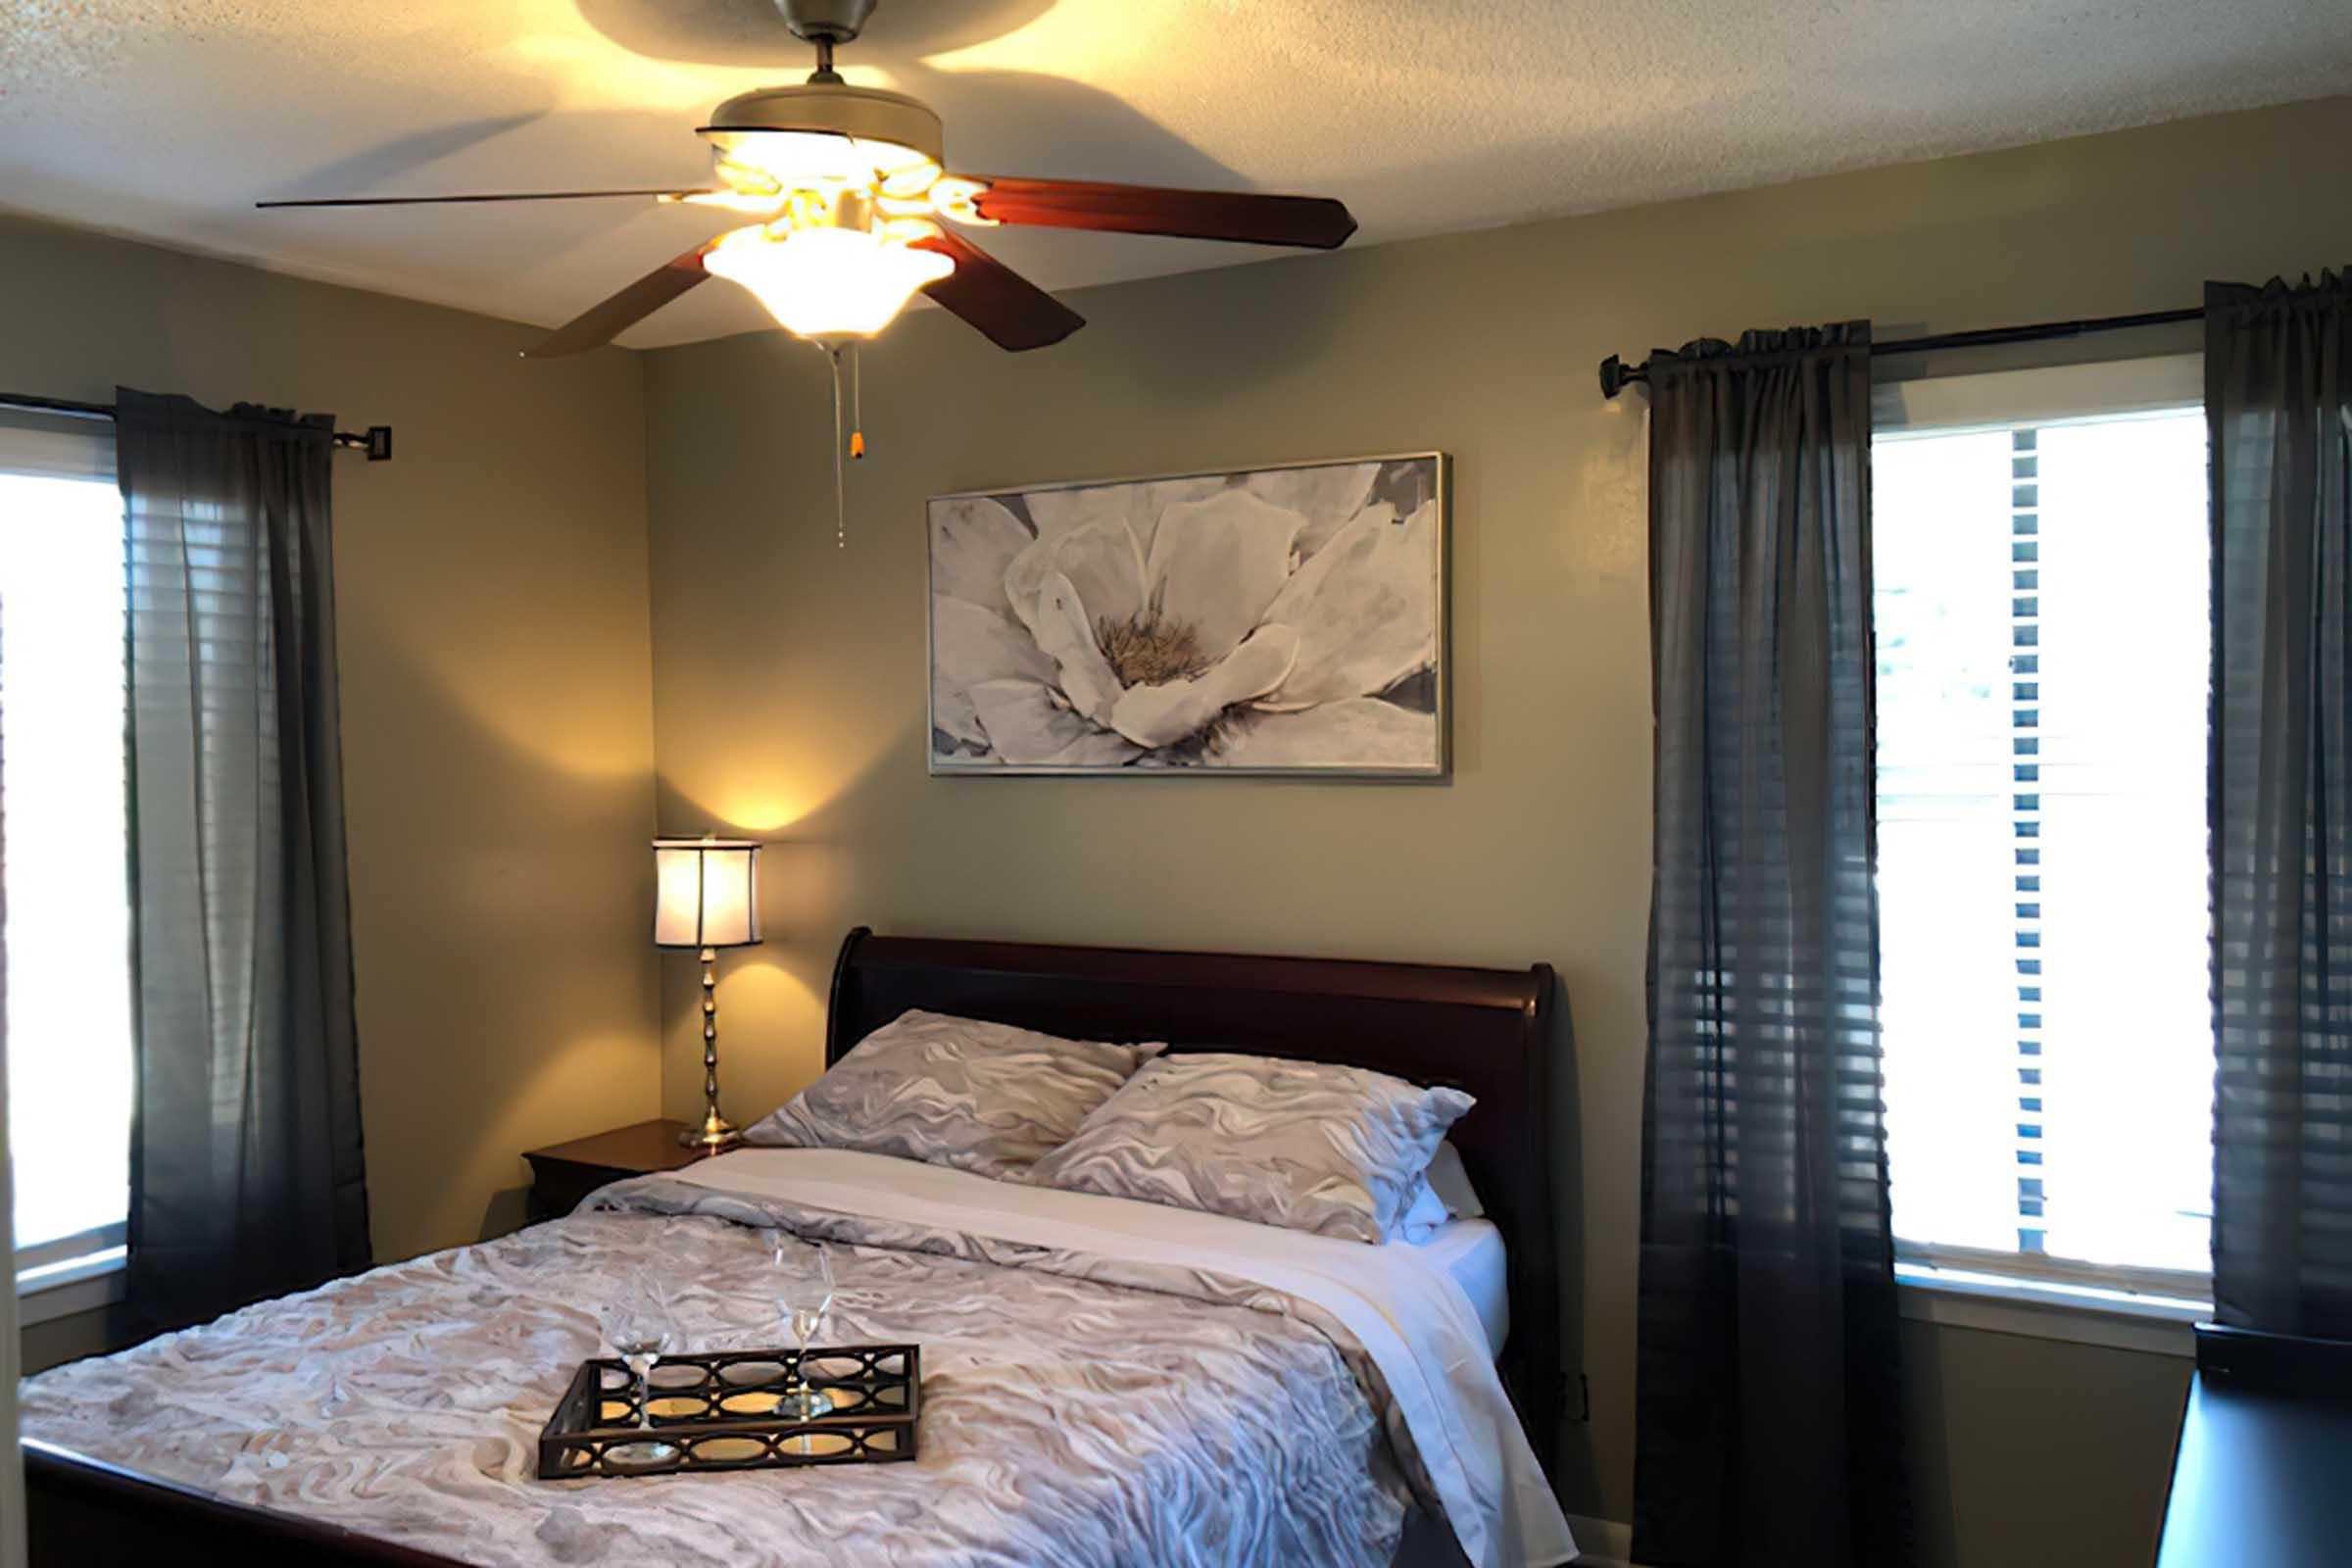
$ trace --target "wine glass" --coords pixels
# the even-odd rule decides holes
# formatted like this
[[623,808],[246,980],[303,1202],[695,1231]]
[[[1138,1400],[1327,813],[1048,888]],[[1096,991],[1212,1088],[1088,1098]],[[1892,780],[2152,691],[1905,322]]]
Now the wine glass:
[[819,1334],[835,1296],[835,1282],[827,1251],[821,1244],[814,1247],[818,1272],[815,1280],[801,1279],[790,1268],[798,1248],[789,1232],[777,1231],[767,1233],[779,1317],[791,1327],[797,1352],[792,1367],[793,1386],[781,1396],[775,1412],[782,1418],[807,1421],[824,1415],[832,1408],[831,1401],[810,1385],[807,1373],[808,1347]]
[[649,1435],[643,1439],[613,1446],[606,1450],[606,1460],[628,1467],[663,1463],[677,1456],[677,1446],[651,1436],[650,1405],[650,1372],[662,1353],[670,1348],[674,1330],[665,1311],[643,1285],[617,1290],[606,1302],[603,1327],[607,1344],[630,1368],[636,1416],[633,1426]]

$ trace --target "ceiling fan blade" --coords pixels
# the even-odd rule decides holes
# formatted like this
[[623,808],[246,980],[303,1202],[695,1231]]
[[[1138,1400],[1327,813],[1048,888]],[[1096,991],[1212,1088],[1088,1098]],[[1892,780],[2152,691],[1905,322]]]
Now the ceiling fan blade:
[[446,196],[399,196],[260,201],[254,205],[259,209],[313,208],[348,208],[446,204],[471,204],[592,199],[618,197],[679,197],[715,193],[708,189],[686,190],[645,189],[514,193],[466,194]]
[[703,262],[715,240],[679,255],[556,329],[538,344],[523,353],[526,359],[544,359],[575,354],[610,343],[616,335],[704,281],[710,275]]
[[1137,233],[1330,249],[1343,244],[1355,230],[1356,222],[1343,202],[1330,198],[1191,190],[1108,183],[973,175],[988,187],[974,199],[980,217],[1004,223]]
[[911,241],[911,247],[946,255],[956,262],[956,271],[924,287],[927,295],[982,332],[1003,349],[1017,352],[1043,347],[1061,340],[1086,323],[1082,317],[959,235],[944,228],[937,237]]

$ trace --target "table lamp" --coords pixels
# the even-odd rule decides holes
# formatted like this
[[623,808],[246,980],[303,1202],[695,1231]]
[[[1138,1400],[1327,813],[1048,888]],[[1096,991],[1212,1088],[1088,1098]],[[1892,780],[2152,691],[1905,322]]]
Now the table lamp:
[[758,842],[705,836],[700,838],[655,838],[657,883],[654,941],[661,948],[698,950],[703,967],[701,1010],[704,1046],[706,1115],[702,1127],[680,1134],[680,1144],[715,1152],[740,1143],[741,1133],[719,1113],[715,1007],[715,960],[717,948],[756,945],[761,941],[758,895]]

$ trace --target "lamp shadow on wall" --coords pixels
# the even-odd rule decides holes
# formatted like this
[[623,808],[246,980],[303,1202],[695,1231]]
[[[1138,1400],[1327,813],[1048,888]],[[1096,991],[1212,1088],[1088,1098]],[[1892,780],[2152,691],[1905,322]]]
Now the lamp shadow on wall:
[[[610,860],[589,853],[614,824],[643,822],[646,750],[595,718],[552,728],[544,693],[516,694],[504,710],[480,677],[498,662],[475,660],[469,689],[452,679],[466,650],[444,648],[436,668],[417,629],[376,613],[355,582],[347,584],[338,629],[348,829],[372,1230],[383,1260],[509,1232],[523,1223],[522,1150],[644,1115],[644,1101],[610,1092],[658,1070],[657,1045],[642,1032],[656,974],[648,942],[652,864],[640,839],[613,833]],[[589,1086],[609,1086],[601,1101],[580,1103]]]
[[[814,1022],[814,1037],[756,1040],[751,1050],[791,1053],[788,1079],[812,1079],[821,1067],[822,1030],[831,970],[841,937],[851,923],[841,914],[850,884],[840,844],[850,836],[844,814],[848,804],[860,798],[881,768],[904,764],[905,727],[878,731],[812,763],[809,751],[797,751],[789,768],[763,769],[751,760],[709,770],[718,776],[691,791],[669,772],[657,775],[658,821],[662,831],[743,837],[760,842],[761,945],[728,953],[720,977],[721,1086],[737,1103],[746,1074],[729,1072],[730,1041],[743,1048],[744,1028],[729,1029],[727,1017]],[[686,1060],[671,1061],[670,1041],[694,1036],[700,993],[683,967],[662,967],[661,1032],[665,1105],[669,1071]],[[756,1083],[772,1080],[774,1062],[762,1061],[750,1075]]]

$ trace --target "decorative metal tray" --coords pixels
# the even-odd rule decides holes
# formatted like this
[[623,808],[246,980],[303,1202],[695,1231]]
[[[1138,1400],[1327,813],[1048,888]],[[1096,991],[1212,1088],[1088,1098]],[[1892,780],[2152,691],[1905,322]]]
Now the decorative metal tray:
[[578,1369],[539,1438],[538,1477],[545,1479],[607,1478],[915,1459],[920,1409],[919,1347],[903,1345],[811,1348],[808,1353],[810,1385],[832,1408],[806,1421],[774,1414],[781,1396],[793,1387],[796,1352],[785,1349],[728,1350],[664,1356],[650,1372],[647,1399],[649,1426],[639,1427],[634,1377],[620,1359],[590,1359]]

